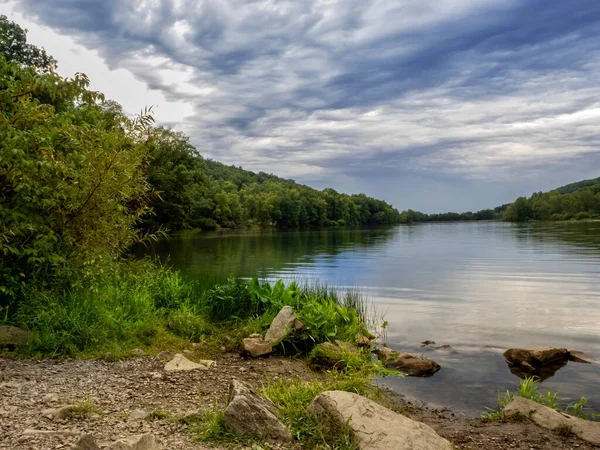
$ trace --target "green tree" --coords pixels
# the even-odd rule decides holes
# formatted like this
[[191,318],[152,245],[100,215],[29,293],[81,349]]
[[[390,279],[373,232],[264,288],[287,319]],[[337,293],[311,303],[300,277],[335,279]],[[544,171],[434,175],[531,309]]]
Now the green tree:
[[51,72],[55,70],[57,66],[56,60],[43,49],[27,43],[26,39],[27,31],[14,22],[8,20],[6,16],[0,14],[0,52],[8,62],[15,62],[24,66],[32,66],[43,72]]

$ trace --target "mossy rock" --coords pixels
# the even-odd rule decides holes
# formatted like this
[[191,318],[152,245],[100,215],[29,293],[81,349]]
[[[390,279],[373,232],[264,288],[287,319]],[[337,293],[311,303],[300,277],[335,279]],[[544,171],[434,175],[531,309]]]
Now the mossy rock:
[[365,355],[351,343],[340,341],[336,341],[335,343],[327,342],[319,344],[309,353],[309,364],[313,369],[320,370],[337,370],[342,371],[351,368],[357,368],[365,364]]

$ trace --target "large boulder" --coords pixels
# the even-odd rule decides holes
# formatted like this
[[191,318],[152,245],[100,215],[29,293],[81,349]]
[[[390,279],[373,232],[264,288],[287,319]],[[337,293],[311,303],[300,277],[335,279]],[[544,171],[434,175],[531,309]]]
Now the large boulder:
[[420,356],[408,353],[400,352],[384,347],[378,351],[379,358],[387,368],[398,370],[403,372],[410,376],[419,376],[424,377],[431,376],[440,370],[440,365],[434,361]]
[[178,371],[203,370],[207,370],[216,363],[211,360],[202,360],[198,363],[193,362],[186,358],[181,354],[176,354],[171,361],[167,362],[164,367],[164,370],[169,372]]
[[272,441],[290,442],[292,438],[290,431],[281,421],[279,412],[270,400],[258,394],[247,384],[234,379],[230,384],[229,393],[229,402],[224,414],[224,425],[232,433],[246,435],[261,438],[265,438]]
[[20,328],[12,326],[6,325],[0,325],[0,347],[6,347],[13,348],[25,344],[30,337],[31,333]]
[[272,322],[266,334],[264,340],[273,345],[277,345],[287,337],[296,327],[298,320],[294,312],[290,306],[284,306],[279,312]]
[[596,445],[600,445],[600,422],[590,421],[578,418],[555,410],[527,399],[520,397],[516,397],[504,407],[504,414],[505,418],[524,417],[529,419],[541,427],[562,432],[566,432],[573,433],[581,439]]
[[353,393],[341,391],[327,391],[316,397],[310,405],[309,410],[324,418],[331,420],[342,426],[346,424],[357,441],[361,450],[452,450],[452,445],[445,439],[436,434],[434,430],[426,425],[396,413],[368,399]]
[[149,434],[144,434],[142,435],[137,435],[122,439],[115,442],[104,448],[107,450],[161,450],[153,435]]
[[242,356],[257,358],[256,357],[272,354],[273,348],[272,344],[266,341],[259,335],[257,336],[253,335],[248,338],[243,339],[241,345],[241,352]]

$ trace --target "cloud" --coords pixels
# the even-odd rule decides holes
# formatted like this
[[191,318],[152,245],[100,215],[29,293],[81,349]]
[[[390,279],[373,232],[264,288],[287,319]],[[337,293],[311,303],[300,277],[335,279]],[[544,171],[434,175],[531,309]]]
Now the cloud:
[[463,179],[503,180],[570,168],[575,172],[585,161],[599,169],[597,124],[600,114],[600,86],[597,81],[600,65],[600,4],[595,0],[552,2],[545,0],[372,0],[162,0],[22,0],[17,4],[23,14],[74,38],[87,47],[98,51],[110,67],[125,69],[173,102],[185,102],[193,112],[176,126],[187,133],[201,152],[220,161],[303,179],[331,178],[335,176],[376,178],[382,170],[403,173],[442,174]]

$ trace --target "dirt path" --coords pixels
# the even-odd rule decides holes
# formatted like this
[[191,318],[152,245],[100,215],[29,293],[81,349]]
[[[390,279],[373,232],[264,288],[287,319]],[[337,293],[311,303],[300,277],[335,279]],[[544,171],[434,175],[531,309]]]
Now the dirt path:
[[[168,373],[163,370],[164,363],[151,356],[116,362],[82,360],[66,361],[43,361],[0,359],[0,449],[38,450],[51,449],[70,449],[77,438],[63,435],[53,436],[23,433],[26,429],[70,431],[93,434],[101,444],[134,434],[153,433],[164,449],[200,450],[211,447],[193,441],[185,431],[185,425],[162,419],[132,420],[128,414],[135,409],[143,409],[147,412],[165,410],[178,414],[192,413],[200,409],[223,407],[231,378],[236,377],[258,386],[267,377],[271,379],[293,377],[312,378],[316,377],[301,362],[278,358],[259,360],[244,360],[234,355],[225,355],[217,360],[216,366],[207,371],[175,372]],[[486,423],[478,419],[468,419],[447,413],[416,408],[400,396],[391,395],[395,408],[412,418],[428,423],[441,435],[453,442],[458,449],[508,449],[541,450],[574,449],[584,450],[598,448],[576,439],[563,437],[525,422]],[[45,409],[57,406],[57,402],[50,397],[58,397],[60,404],[71,404],[88,399],[100,410],[100,414],[91,413],[83,417],[52,421],[41,414]]]

